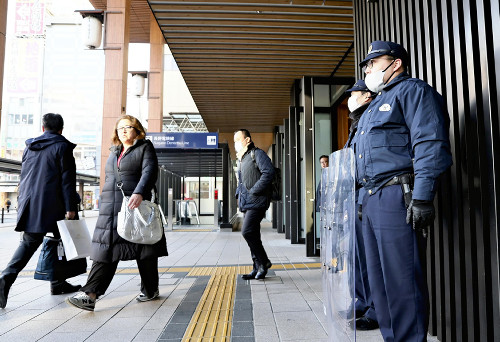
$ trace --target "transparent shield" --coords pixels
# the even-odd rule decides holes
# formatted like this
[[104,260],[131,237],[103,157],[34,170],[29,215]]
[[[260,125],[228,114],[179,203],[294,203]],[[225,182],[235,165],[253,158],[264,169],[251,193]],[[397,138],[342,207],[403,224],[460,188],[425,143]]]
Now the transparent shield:
[[[323,271],[322,274],[322,278],[323,298],[329,298],[328,284],[327,259],[327,242],[329,235],[328,230],[329,226],[327,216],[327,203],[329,203],[327,197],[329,193],[328,189],[329,183],[329,171],[327,167],[322,169],[320,190],[321,191],[320,212],[320,259]],[[325,300],[323,304],[325,312],[325,315],[328,315],[331,303]]]
[[331,341],[355,341],[355,331],[351,319],[347,319],[354,309],[354,259],[355,203],[355,168],[353,149],[343,149],[331,154],[329,162],[328,175],[324,176],[325,182],[324,205],[322,202],[322,219],[324,216],[324,226],[322,234],[322,242],[323,280],[324,303],[326,311],[329,339]]

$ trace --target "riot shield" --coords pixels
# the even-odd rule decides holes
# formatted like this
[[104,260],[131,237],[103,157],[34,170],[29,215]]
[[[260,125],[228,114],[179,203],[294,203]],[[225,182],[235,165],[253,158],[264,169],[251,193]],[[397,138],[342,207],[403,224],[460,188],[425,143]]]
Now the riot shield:
[[[353,314],[354,306],[354,261],[355,205],[355,163],[352,149],[343,149],[331,154],[327,174],[322,177],[322,187],[325,191],[322,195],[321,215],[322,219],[321,250],[321,258],[323,265],[323,287],[325,311],[326,311],[329,340],[337,342],[344,341],[355,341],[355,332],[352,320],[347,318]],[[323,187],[323,178],[325,182]]]
[[327,241],[330,235],[328,231],[331,220],[331,211],[327,209],[328,205],[326,204],[330,203],[331,192],[329,188],[330,185],[329,180],[330,172],[328,167],[322,169],[321,181],[320,192],[321,190],[320,213],[320,223],[321,227],[320,234],[320,257],[322,268],[322,275],[323,303],[325,314],[327,318],[330,313],[331,302],[329,300],[331,292],[329,288],[330,284],[328,280],[329,274],[328,269],[327,260],[331,260],[331,249],[327,247]]

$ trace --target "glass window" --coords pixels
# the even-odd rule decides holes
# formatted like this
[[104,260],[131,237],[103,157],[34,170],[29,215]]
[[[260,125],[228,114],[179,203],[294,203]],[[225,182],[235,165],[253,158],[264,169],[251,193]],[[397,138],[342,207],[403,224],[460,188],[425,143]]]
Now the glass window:
[[15,117],[15,124],[20,124],[21,122],[21,116],[20,114],[16,114]]
[[200,195],[202,199],[206,199],[210,198],[210,182],[208,181],[202,181],[201,184]]
[[28,123],[29,125],[33,125],[33,116],[31,113],[28,117]]
[[197,199],[198,197],[199,184],[197,180],[196,181],[192,181],[188,183],[189,188],[188,197],[193,199]]

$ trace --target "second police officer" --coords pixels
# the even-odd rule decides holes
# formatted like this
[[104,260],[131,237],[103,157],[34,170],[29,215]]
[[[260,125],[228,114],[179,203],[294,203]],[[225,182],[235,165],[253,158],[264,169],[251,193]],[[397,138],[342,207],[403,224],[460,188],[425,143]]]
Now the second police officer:
[[366,57],[360,64],[366,74],[365,82],[369,89],[378,94],[361,117],[355,139],[356,147],[356,178],[366,192],[362,200],[362,222],[368,274],[371,292],[376,309],[381,332],[385,341],[421,342],[427,340],[429,310],[428,295],[425,273],[425,244],[426,228],[433,223],[435,215],[433,201],[437,187],[437,179],[452,163],[449,138],[449,119],[441,96],[431,87],[420,79],[410,78],[407,72],[408,54],[402,46],[392,42],[374,41],[370,46]]
[[[351,297],[355,297],[354,308],[350,307],[345,313],[341,315],[348,319],[356,319],[356,330],[373,330],[379,327],[373,302],[371,295],[367,273],[365,252],[362,231],[361,215],[356,215],[355,220],[355,238],[352,242],[355,247],[354,263],[352,263],[355,269],[354,274],[354,284],[350,284]],[[348,140],[344,148],[350,147],[354,149],[353,140],[357,131],[358,124],[361,117],[376,94],[371,92],[367,87],[364,80],[359,80],[345,93],[351,93],[348,102],[348,107],[350,112],[349,116],[351,123]],[[363,189],[356,189],[356,200],[357,202],[361,190],[361,196],[364,194]],[[353,276],[349,276],[350,281]]]

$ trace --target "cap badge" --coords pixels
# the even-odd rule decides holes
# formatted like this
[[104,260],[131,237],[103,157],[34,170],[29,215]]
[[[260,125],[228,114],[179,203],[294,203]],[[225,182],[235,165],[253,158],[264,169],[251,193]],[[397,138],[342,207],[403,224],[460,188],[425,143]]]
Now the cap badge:
[[372,50],[372,45],[370,45],[368,50],[367,54],[370,54]]
[[383,105],[379,107],[379,111],[386,112],[391,110],[391,106],[388,104],[383,104]]

